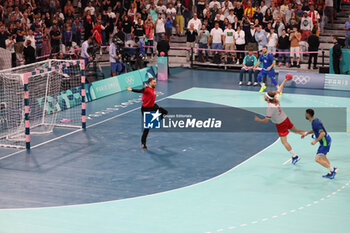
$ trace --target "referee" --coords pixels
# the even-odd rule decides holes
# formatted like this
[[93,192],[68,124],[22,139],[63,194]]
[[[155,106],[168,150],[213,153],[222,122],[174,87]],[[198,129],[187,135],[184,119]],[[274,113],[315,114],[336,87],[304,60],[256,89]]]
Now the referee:
[[[162,120],[166,114],[167,116],[168,112],[168,111],[163,108],[159,107],[155,102],[156,96],[155,90],[157,83],[156,84],[156,79],[153,77],[148,79],[148,87],[145,83],[145,87],[141,89],[134,89],[127,86],[126,88],[128,91],[132,91],[138,93],[142,93],[142,105],[141,110],[142,116],[143,118],[143,113],[146,111],[155,111],[159,110],[161,114],[161,118]],[[144,129],[143,132],[141,139],[141,146],[143,150],[147,150],[146,141],[149,131],[149,129]]]

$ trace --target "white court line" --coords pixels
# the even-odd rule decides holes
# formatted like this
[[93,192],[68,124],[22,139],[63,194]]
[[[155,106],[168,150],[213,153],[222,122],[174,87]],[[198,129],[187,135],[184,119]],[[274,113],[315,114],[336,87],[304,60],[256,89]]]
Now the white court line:
[[283,163],[283,165],[287,165],[286,164],[291,162],[292,159],[289,159]]
[[[33,146],[30,148],[33,149],[39,147],[46,144],[60,139],[70,135],[74,134],[78,132],[83,131],[83,129],[79,129],[62,135],[52,139]],[[139,108],[132,109],[123,113],[117,115],[98,122],[87,126],[86,128],[88,128],[96,126],[109,121],[113,119],[117,118],[126,114],[137,110],[141,108],[142,107],[137,107]],[[7,155],[0,158],[0,160],[4,160],[5,159],[21,153],[27,151],[26,149],[22,149],[22,150],[17,151]],[[185,90],[174,94],[163,98],[158,100],[157,102],[159,102],[178,94],[189,90],[193,88],[190,88]]]
[[[188,188],[202,184],[203,184],[216,179],[225,175],[231,172],[242,165],[246,163],[260,154],[267,150],[273,146],[280,140],[279,136],[274,142],[265,148],[255,154],[239,164],[233,167],[229,170],[219,175],[203,181],[186,186],[174,189],[156,193],[139,196],[127,198],[116,200],[105,201],[92,203],[77,204],[67,205],[56,206],[40,207],[20,208],[8,208],[5,210],[16,210],[27,209],[25,210],[32,209],[41,209],[56,208],[69,207],[80,206],[84,206],[100,204],[110,203],[118,201],[124,201],[134,199],[143,198],[158,195],[167,193],[183,189]],[[261,221],[266,221],[269,219],[267,218],[266,218]]]

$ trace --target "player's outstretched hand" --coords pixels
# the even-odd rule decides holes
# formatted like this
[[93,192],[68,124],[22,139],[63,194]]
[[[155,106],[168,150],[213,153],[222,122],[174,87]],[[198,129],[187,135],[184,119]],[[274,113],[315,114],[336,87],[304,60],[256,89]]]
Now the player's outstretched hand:
[[131,90],[133,89],[128,86],[126,86],[126,90],[131,91],[133,91]]
[[311,145],[315,145],[317,142],[318,141],[314,140],[311,142]]
[[309,134],[307,133],[309,132],[304,132],[301,137],[301,139],[302,139]]

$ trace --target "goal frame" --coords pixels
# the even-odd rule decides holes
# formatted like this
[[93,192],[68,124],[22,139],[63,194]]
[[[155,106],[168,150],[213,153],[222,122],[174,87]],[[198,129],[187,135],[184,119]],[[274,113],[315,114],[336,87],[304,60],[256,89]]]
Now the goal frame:
[[[86,81],[85,72],[85,60],[69,60],[49,59],[51,60],[46,60],[42,62],[38,62],[38,64],[43,63],[47,63],[49,68],[39,69],[35,69],[31,72],[17,73],[21,78],[23,86],[24,110],[24,122],[25,130],[24,128],[25,140],[25,148],[29,151],[31,148],[31,136],[30,107],[30,103],[29,82],[30,78],[48,72],[59,71],[74,65],[79,65],[81,78],[81,85],[80,89],[81,101],[81,127],[84,131],[86,128],[86,96],[85,85]],[[37,63],[33,63],[28,65],[17,67],[10,69],[1,70],[0,72],[4,72],[11,71],[15,73],[17,69],[29,67],[34,65]],[[52,65],[52,61],[56,61],[62,63],[59,65]],[[45,95],[45,99],[44,103],[46,104],[47,95]],[[43,110],[43,114],[44,114],[46,105],[45,107],[44,105]],[[65,125],[54,125],[57,126],[61,126],[65,127]],[[32,127],[37,127],[33,125]],[[67,127],[72,127],[71,125]],[[47,87],[46,93],[48,89]]]

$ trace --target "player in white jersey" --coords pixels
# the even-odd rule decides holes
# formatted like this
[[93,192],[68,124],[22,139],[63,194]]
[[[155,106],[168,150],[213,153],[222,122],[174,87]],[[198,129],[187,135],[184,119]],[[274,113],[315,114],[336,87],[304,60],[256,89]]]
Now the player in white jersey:
[[287,150],[287,151],[291,153],[292,157],[292,164],[294,164],[300,160],[300,157],[295,154],[287,140],[287,136],[290,130],[295,133],[302,135],[305,133],[304,131],[296,128],[291,122],[288,117],[281,108],[279,100],[280,93],[282,92],[284,85],[287,80],[284,80],[280,86],[277,91],[270,91],[265,94],[265,101],[267,101],[267,106],[266,117],[263,119],[258,118],[260,117],[255,116],[255,121],[267,123],[271,120],[275,124],[280,138],[282,143]]

